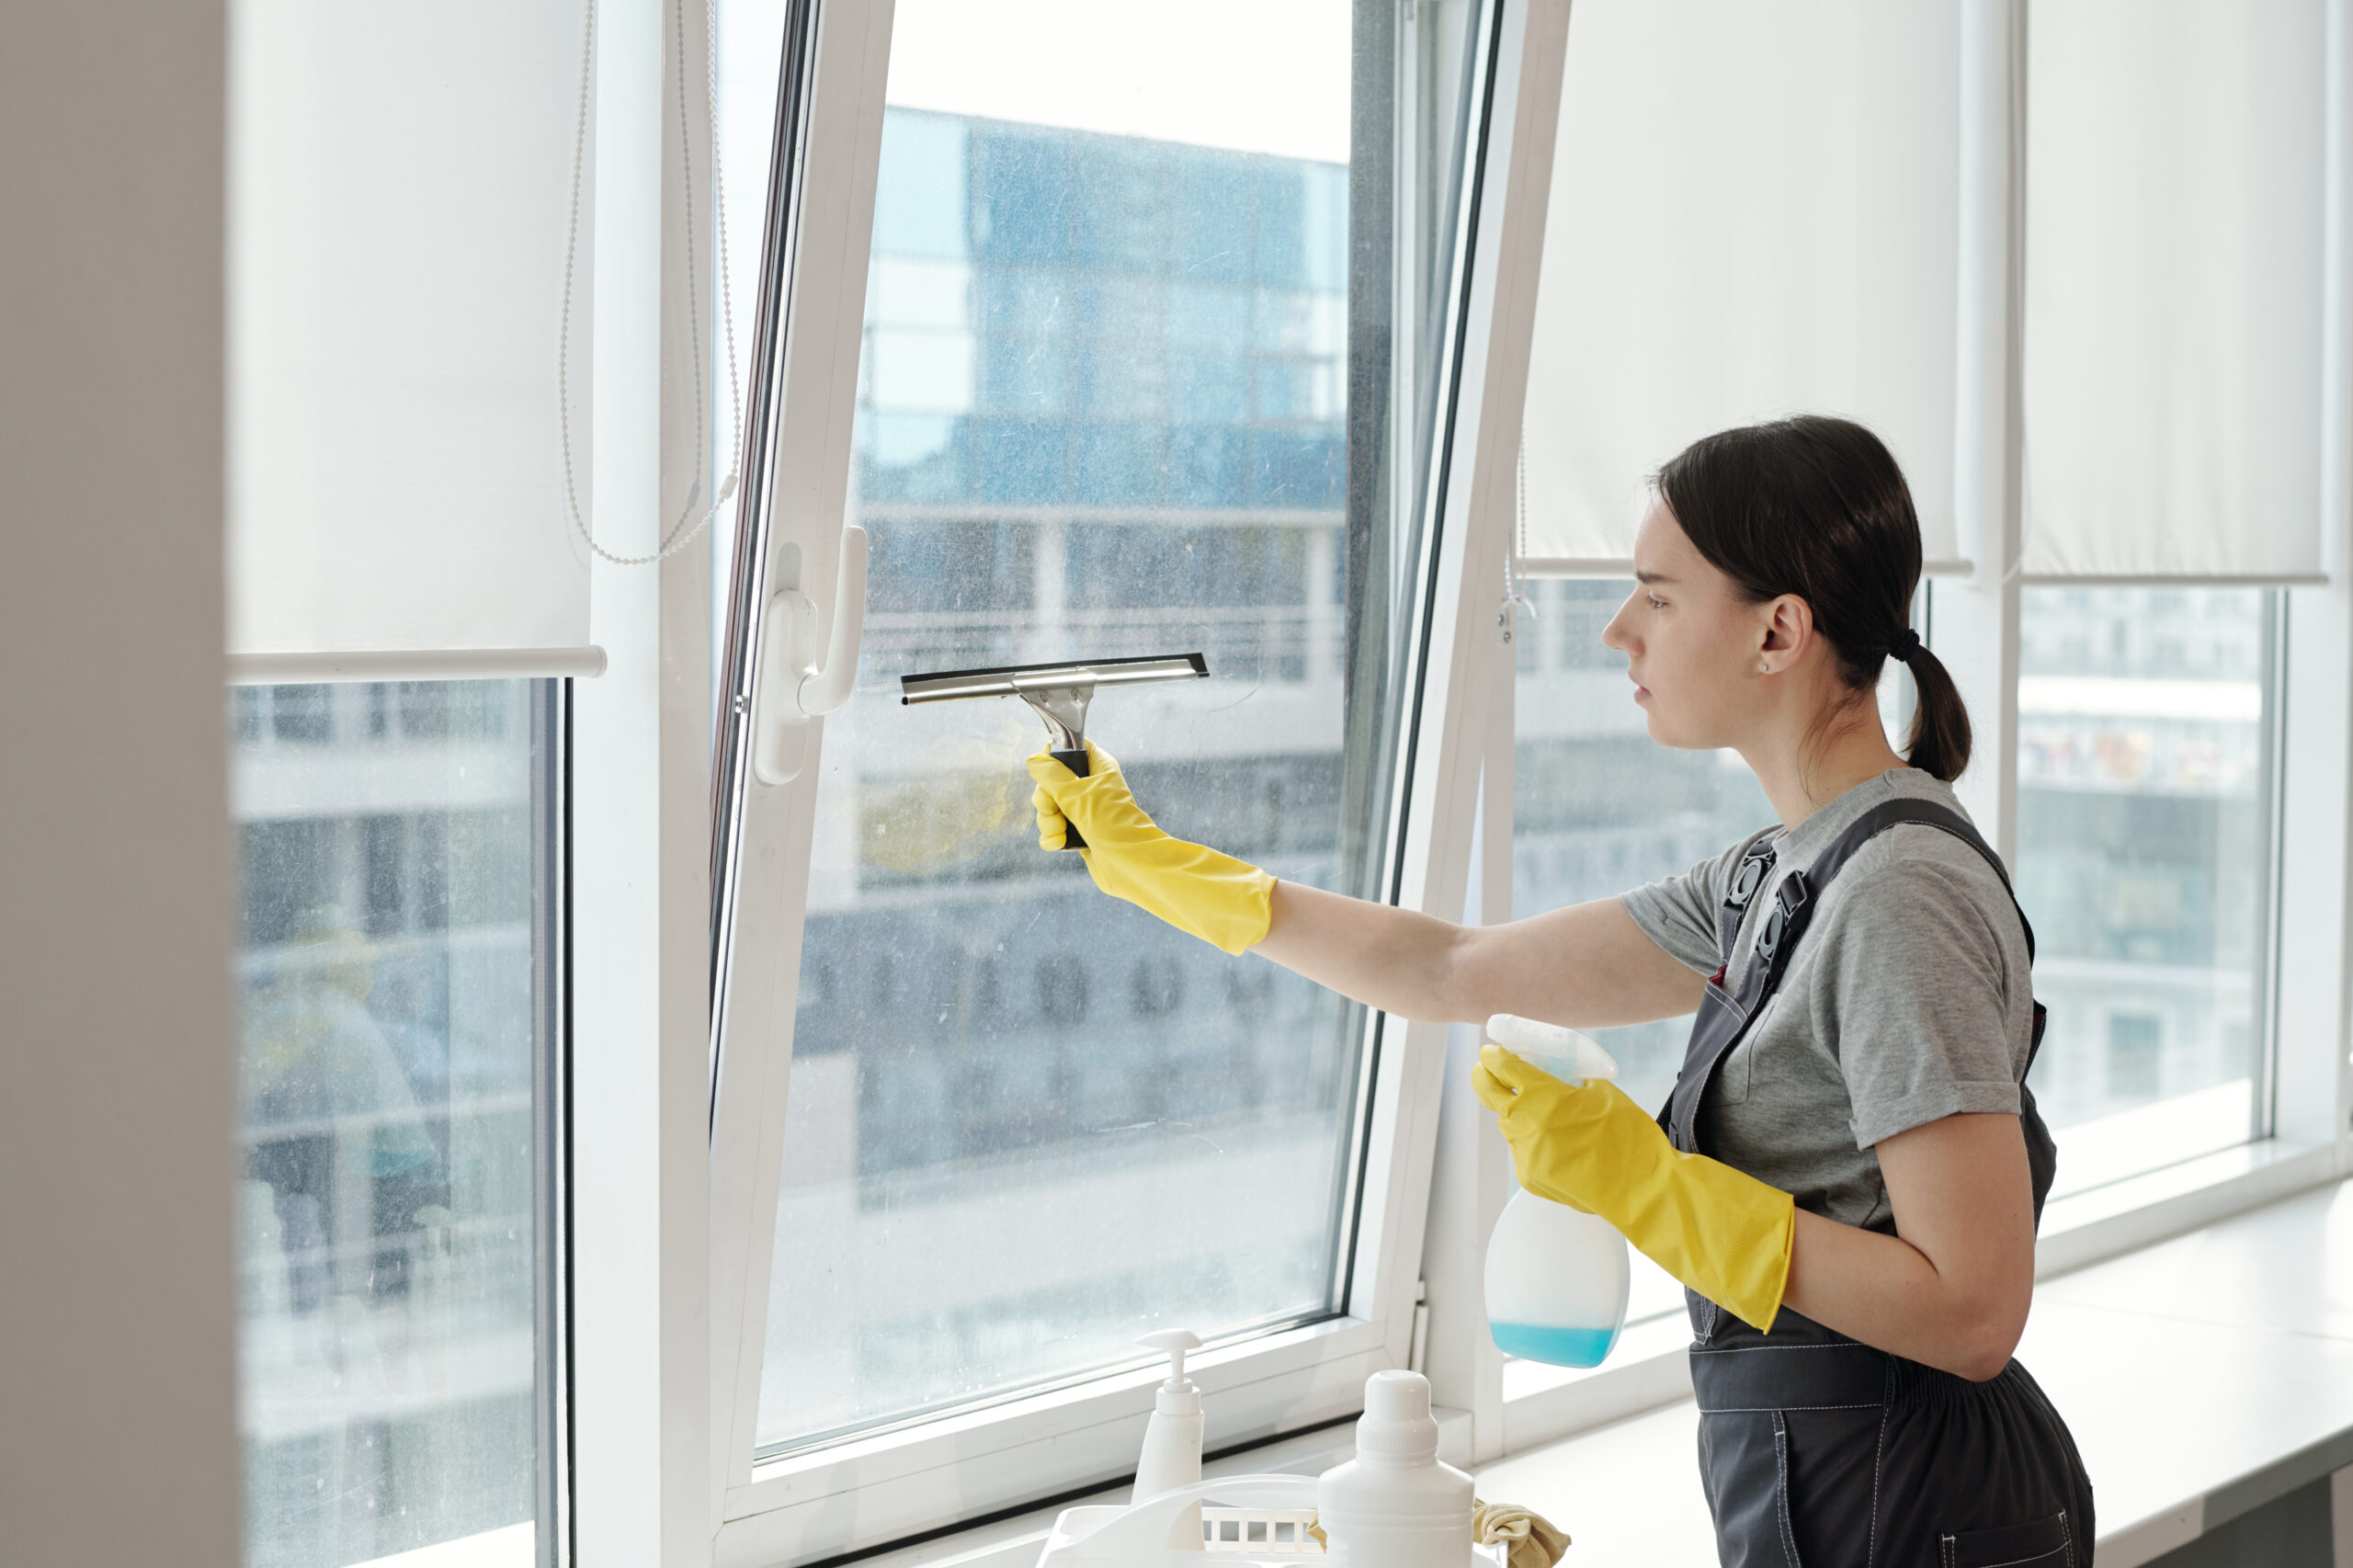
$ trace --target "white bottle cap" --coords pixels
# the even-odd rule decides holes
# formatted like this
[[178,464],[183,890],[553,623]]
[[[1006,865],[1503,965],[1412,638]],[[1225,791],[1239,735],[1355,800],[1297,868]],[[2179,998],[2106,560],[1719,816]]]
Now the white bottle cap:
[[1431,1413],[1429,1383],[1422,1374],[1404,1369],[1387,1369],[1370,1374],[1365,1388],[1365,1411],[1357,1426],[1357,1451],[1359,1457],[1415,1460],[1436,1456],[1439,1432]]
[[1580,1032],[1559,1026],[1506,1014],[1491,1015],[1485,1025],[1486,1038],[1563,1083],[1575,1084],[1589,1080],[1615,1080],[1618,1065],[1607,1051]]

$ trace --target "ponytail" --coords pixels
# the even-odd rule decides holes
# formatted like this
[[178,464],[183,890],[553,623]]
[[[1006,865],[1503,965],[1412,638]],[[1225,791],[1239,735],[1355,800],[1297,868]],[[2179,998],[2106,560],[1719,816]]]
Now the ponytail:
[[1752,604],[1791,594],[1807,601],[1816,628],[1836,652],[1842,678],[1855,700],[1868,700],[1890,655],[1908,664],[1919,696],[1906,750],[1909,764],[1949,783],[1970,761],[1972,731],[1952,676],[1908,627],[1909,608],[1921,574],[1923,552],[1916,514],[1900,467],[1876,435],[1851,421],[1815,415],[1722,431],[1692,444],[1659,471],[1658,493],[1700,555],[1728,576]]
[[1907,763],[1949,783],[1965,770],[1972,753],[1972,733],[1965,706],[1949,672],[1930,650],[1920,645],[1905,661],[1915,682],[1916,699],[1906,747]]

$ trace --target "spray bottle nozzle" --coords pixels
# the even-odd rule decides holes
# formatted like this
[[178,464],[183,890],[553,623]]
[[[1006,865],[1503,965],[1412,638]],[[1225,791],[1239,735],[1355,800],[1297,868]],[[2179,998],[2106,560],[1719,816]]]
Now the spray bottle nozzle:
[[1164,1390],[1174,1392],[1194,1392],[1193,1386],[1185,1376],[1184,1362],[1187,1352],[1201,1347],[1202,1342],[1197,1335],[1182,1329],[1164,1331],[1141,1337],[1135,1343],[1140,1346],[1161,1351],[1169,1357],[1171,1365],[1168,1377],[1161,1386]]
[[1490,1017],[1484,1026],[1487,1039],[1561,1081],[1573,1085],[1597,1080],[1611,1080],[1618,1076],[1617,1063],[1606,1050],[1577,1031],[1556,1025],[1500,1013]]

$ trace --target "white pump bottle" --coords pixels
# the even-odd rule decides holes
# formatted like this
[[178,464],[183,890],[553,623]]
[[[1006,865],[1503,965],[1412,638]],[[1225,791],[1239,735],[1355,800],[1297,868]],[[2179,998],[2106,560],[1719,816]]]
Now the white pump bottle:
[[1197,1335],[1186,1330],[1172,1330],[1143,1336],[1135,1343],[1167,1353],[1171,1362],[1169,1374],[1155,1392],[1154,1407],[1145,1431],[1131,1502],[1140,1503],[1161,1493],[1200,1482],[1204,1424],[1201,1399],[1197,1386],[1185,1376],[1184,1360],[1187,1352],[1199,1348],[1202,1343]]
[[[1613,1348],[1622,1328],[1631,1278],[1625,1239],[1605,1220],[1521,1190],[1514,1191],[1492,1233],[1484,1265],[1485,1304],[1495,1343],[1508,1355],[1568,1367],[1597,1367]],[[1508,1015],[1488,1018],[1486,1038],[1565,1084],[1615,1078],[1618,1066],[1604,1049],[1574,1030]]]

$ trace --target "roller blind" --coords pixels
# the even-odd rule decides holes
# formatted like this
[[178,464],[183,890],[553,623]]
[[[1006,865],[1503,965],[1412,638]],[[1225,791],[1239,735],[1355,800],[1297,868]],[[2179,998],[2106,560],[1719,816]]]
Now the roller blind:
[[1600,569],[1629,557],[1650,473],[1691,440],[1719,428],[1799,411],[1843,415],[1867,424],[1889,443],[1911,481],[1930,561],[1951,557],[1959,153],[1956,4],[1851,0],[1757,6],[1752,0],[1579,0],[1573,13],[1525,415],[1527,522],[1520,550],[1537,569]]
[[2026,572],[2040,577],[2231,577],[2290,580],[2320,572],[2325,6],[2321,0],[2066,0],[2030,7],[2025,381]]
[[[603,657],[589,646],[587,570],[563,517],[556,366],[575,118],[579,108],[583,14],[577,3],[322,5],[298,0],[238,0],[232,31],[230,650],[233,678],[286,680],[501,674],[596,673]],[[585,211],[571,348],[574,466],[586,483],[588,213]]]

